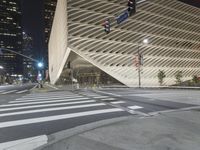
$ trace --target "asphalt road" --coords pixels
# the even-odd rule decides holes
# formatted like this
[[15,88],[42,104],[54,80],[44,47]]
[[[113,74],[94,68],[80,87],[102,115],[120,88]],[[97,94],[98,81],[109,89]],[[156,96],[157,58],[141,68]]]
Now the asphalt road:
[[20,97],[24,95],[25,94],[31,93],[30,92],[30,88],[31,89],[35,86],[37,85],[33,83],[34,84],[28,84],[14,85],[10,85],[0,86],[0,104],[8,103],[8,102],[12,100]]
[[[115,118],[124,116],[135,115],[141,116],[142,115],[148,115],[149,113],[180,109],[183,108],[191,108],[198,105],[169,101],[164,99],[157,96],[152,97],[152,94],[156,94],[161,95],[167,92],[162,90],[160,91],[137,90],[133,89],[103,89],[99,90],[80,90],[72,92],[68,91],[59,91],[44,93],[27,94],[22,96],[19,98],[15,98],[7,103],[0,105],[0,143],[22,139],[36,136],[41,135],[49,135],[54,133],[60,131],[86,124],[102,120]],[[176,99],[179,95],[179,91],[167,91],[170,93],[177,93]],[[197,90],[196,96],[199,96]]]

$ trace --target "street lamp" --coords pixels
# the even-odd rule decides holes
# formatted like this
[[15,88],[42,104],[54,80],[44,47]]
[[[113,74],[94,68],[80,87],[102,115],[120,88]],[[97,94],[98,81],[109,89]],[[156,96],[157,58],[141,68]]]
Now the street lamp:
[[33,61],[37,63],[38,71],[38,72],[43,69],[44,65],[44,63],[39,61],[35,59],[25,55],[12,50],[11,49],[3,48],[0,47],[0,55],[4,54],[3,53],[2,51],[7,51],[21,56]]
[[43,68],[44,64],[42,62],[38,62],[38,65],[37,63],[38,68]]
[[149,40],[148,39],[144,39],[143,42],[144,44],[148,44],[149,42]]
[[[138,45],[138,62],[139,60],[138,65],[138,85],[140,89],[141,86],[141,67],[143,64],[143,57],[140,51],[140,42]],[[149,42],[149,40],[148,39],[144,39],[142,42],[142,44],[148,44]]]

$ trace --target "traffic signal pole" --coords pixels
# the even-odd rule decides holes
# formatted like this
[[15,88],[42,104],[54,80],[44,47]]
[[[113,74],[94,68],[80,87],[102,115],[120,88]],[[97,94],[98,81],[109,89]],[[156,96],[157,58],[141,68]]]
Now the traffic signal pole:
[[39,61],[30,57],[25,55],[12,50],[5,48],[0,48],[0,53],[4,54],[3,53],[2,51],[7,51],[21,56],[27,58],[31,60],[39,63]]
[[141,88],[141,58],[140,49],[140,45],[138,45],[138,61],[139,59],[138,66],[138,87]]
[[[27,58],[33,61],[38,63],[38,77],[36,78],[39,78],[40,73],[40,69],[44,68],[43,67],[43,63],[42,63],[39,61],[30,57],[25,55],[12,50],[5,48],[0,48],[0,55],[3,55],[3,52],[1,51],[5,51],[13,53],[17,55],[19,55],[23,57]],[[39,82],[39,87],[42,87],[41,82]]]

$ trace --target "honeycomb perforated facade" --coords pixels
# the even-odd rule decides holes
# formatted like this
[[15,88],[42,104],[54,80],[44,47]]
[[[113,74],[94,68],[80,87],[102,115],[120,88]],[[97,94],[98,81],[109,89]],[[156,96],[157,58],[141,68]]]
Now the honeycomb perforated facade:
[[[134,64],[134,58],[139,48],[144,57],[144,64],[142,68],[141,80],[143,86],[147,86],[158,85],[158,80],[157,75],[159,70],[163,70],[167,76],[164,81],[165,85],[171,85],[175,83],[175,78],[174,76],[177,71],[183,71],[183,80],[190,80],[194,74],[200,76],[200,9],[190,6],[176,0],[147,0],[142,2],[138,2],[137,9],[137,13],[133,16],[129,17],[128,20],[119,25],[115,22],[115,17],[126,9],[127,0],[58,0],[56,11],[49,44],[49,68],[51,83],[54,84],[58,79],[64,67],[71,50],[122,83],[130,87],[138,85],[138,73]],[[101,23],[107,18],[110,18],[112,22],[111,31],[108,35],[105,33]],[[142,44],[143,39],[145,39],[148,38],[149,42],[148,44]]]

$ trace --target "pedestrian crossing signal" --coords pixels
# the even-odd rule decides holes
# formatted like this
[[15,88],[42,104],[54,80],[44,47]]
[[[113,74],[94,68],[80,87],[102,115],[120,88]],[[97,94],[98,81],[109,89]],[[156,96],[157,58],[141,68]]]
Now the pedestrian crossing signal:
[[136,0],[128,0],[128,4],[126,5],[128,5],[128,9],[129,15],[130,16],[134,15],[136,12]]
[[111,29],[110,31],[111,24],[110,26],[110,20],[108,19],[106,20],[105,20],[103,24],[104,28],[104,30],[107,34],[110,33]]

